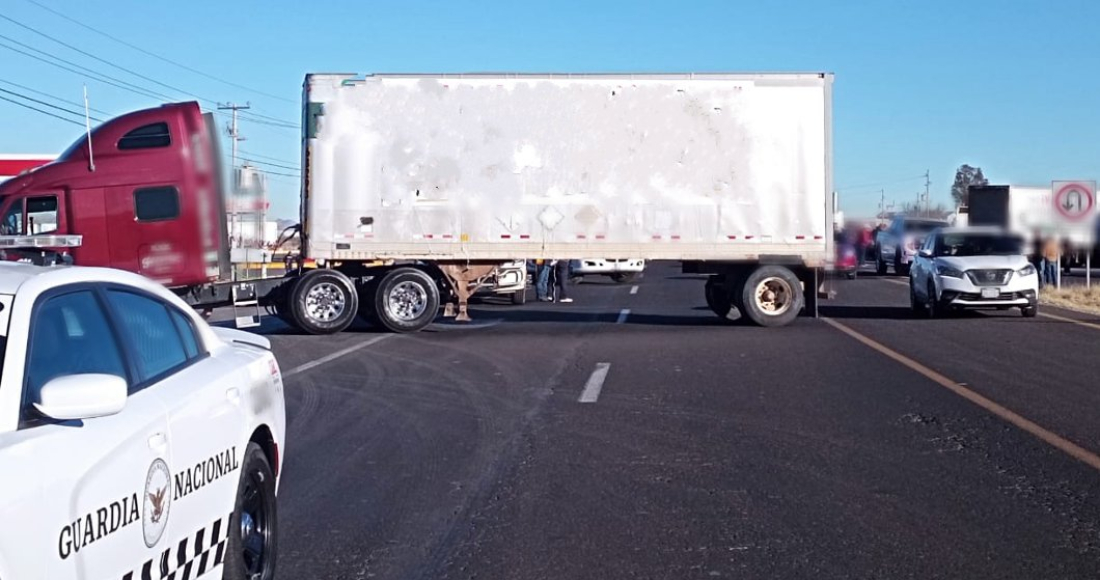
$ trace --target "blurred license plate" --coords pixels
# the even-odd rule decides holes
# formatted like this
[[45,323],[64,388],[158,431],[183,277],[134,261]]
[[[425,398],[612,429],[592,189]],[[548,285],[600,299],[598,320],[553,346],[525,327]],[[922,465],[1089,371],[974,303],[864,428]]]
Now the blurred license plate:
[[998,298],[1000,294],[1000,290],[997,288],[982,288],[981,291],[981,298]]

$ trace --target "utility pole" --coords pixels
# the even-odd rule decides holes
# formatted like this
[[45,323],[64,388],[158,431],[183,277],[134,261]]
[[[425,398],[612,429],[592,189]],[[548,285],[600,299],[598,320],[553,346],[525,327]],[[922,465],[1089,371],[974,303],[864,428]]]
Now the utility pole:
[[235,174],[233,179],[234,187],[230,197],[229,218],[229,226],[231,245],[235,242],[239,248],[241,244],[242,232],[239,222],[240,218],[238,204],[239,198],[237,194],[239,189],[238,176],[238,142],[246,139],[239,133],[238,118],[238,111],[250,109],[250,104],[240,105],[232,103],[222,104],[218,102],[218,110],[232,110],[231,122],[227,127],[227,133],[232,142],[232,169]]
[[930,211],[930,179],[929,181],[930,174],[930,170],[926,169],[925,178],[925,190],[924,195],[925,213],[926,217]]
[[227,133],[232,141],[232,165],[234,169],[237,167],[238,149],[238,142],[246,139],[240,135],[238,125],[238,111],[250,109],[250,104],[240,105],[229,103],[223,105],[219,102],[218,107],[219,110],[232,110],[232,119],[227,128]]
[[880,207],[879,218],[880,222],[885,219],[885,198],[884,189],[880,189]]

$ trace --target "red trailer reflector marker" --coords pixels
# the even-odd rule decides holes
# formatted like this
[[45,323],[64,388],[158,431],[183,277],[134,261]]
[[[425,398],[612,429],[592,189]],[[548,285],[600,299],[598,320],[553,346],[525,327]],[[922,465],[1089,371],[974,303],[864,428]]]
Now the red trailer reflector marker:
[[520,237],[520,239],[529,239],[530,237],[530,235],[526,234],[522,234],[518,237]]

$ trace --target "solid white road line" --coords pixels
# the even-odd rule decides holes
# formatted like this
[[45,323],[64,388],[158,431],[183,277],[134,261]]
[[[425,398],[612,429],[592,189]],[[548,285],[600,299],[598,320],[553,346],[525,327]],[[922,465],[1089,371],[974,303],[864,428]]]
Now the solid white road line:
[[395,334],[385,334],[375,337],[363,342],[340,350],[316,360],[305,363],[283,373],[283,379],[288,378],[327,363],[351,353],[372,345],[389,338],[396,336]]
[[631,288],[630,293],[632,295],[638,294],[637,293],[639,289],[639,286],[635,285]]
[[624,323],[627,319],[630,313],[630,309],[622,309],[619,314],[617,319],[616,324],[620,324]]
[[578,400],[581,403],[596,403],[610,368],[610,363],[604,362],[599,362],[587,381],[583,391]]

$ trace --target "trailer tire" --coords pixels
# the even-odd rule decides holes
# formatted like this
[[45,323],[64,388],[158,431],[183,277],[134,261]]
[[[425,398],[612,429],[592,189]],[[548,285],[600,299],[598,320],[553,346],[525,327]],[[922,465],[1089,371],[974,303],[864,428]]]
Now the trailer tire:
[[439,288],[437,282],[422,270],[411,267],[401,267],[387,272],[379,281],[373,297],[372,310],[380,325],[390,331],[398,333],[416,332],[431,324],[437,316],[440,302]]
[[611,278],[615,283],[620,284],[625,284],[633,282],[636,278],[637,274],[632,272],[625,272],[619,273],[611,274]]
[[271,305],[272,310],[277,318],[287,325],[293,328],[297,328],[297,322],[294,317],[290,308],[291,297],[298,282],[298,276],[288,278],[277,290]]
[[526,303],[527,299],[527,293],[526,289],[516,291],[511,294],[510,298],[513,305],[522,305]]
[[321,335],[341,332],[351,325],[357,313],[359,305],[358,295],[351,280],[341,272],[328,269],[311,270],[300,277],[290,293],[289,309],[297,327],[308,334]]
[[707,306],[720,318],[726,318],[729,314],[732,308],[732,298],[727,290],[721,283],[722,276],[712,275],[707,280],[704,287],[705,298]]
[[374,298],[381,275],[370,278],[366,283],[361,284],[359,288],[359,304],[357,314],[364,321],[373,326],[382,326],[374,310]]
[[798,316],[804,305],[804,298],[800,280],[790,269],[780,266],[763,266],[749,274],[740,293],[742,310],[754,324],[765,327],[777,327],[789,324]]

